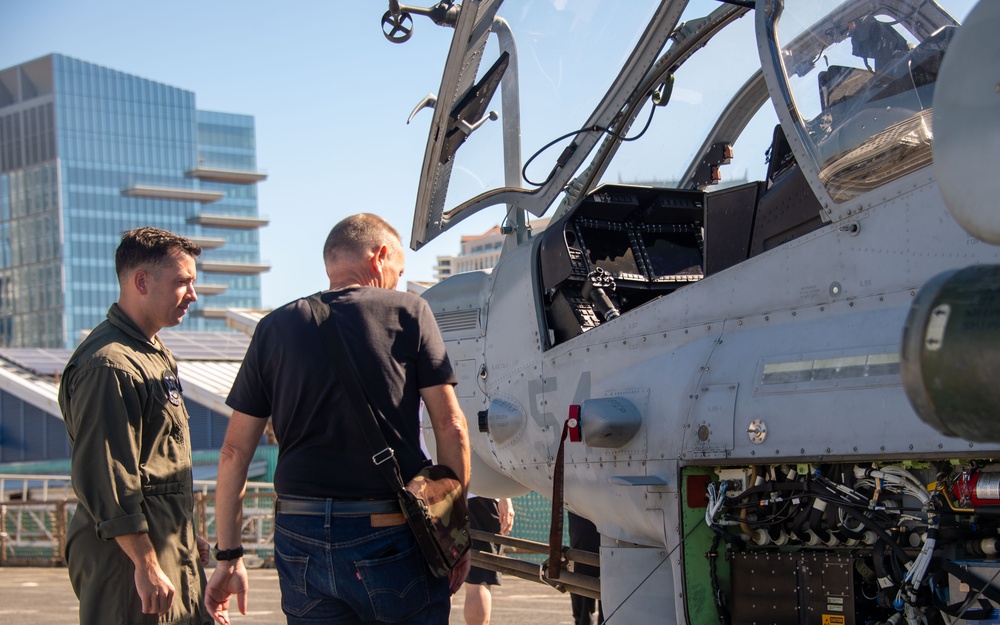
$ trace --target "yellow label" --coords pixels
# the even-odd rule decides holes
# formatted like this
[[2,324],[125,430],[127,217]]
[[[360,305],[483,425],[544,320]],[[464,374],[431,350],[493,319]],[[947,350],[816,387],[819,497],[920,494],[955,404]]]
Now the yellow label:
[[822,617],[822,625],[845,625],[845,616],[841,615],[823,614]]

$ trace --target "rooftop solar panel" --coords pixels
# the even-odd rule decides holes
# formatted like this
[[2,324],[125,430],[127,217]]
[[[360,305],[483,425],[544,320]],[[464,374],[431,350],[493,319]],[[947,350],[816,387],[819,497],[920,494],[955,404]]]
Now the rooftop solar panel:
[[[250,337],[240,333],[185,332],[172,331],[160,333],[160,338],[178,361],[242,361],[249,345]],[[40,376],[55,376],[62,373],[73,352],[65,349],[31,348],[0,348],[0,357],[18,367]]]
[[165,331],[159,333],[160,338],[177,360],[203,360],[242,361],[250,342],[250,337],[242,333],[228,332],[197,332]]
[[41,376],[53,376],[61,374],[72,353],[70,350],[60,349],[25,348],[2,348],[0,352],[0,357],[21,368]]

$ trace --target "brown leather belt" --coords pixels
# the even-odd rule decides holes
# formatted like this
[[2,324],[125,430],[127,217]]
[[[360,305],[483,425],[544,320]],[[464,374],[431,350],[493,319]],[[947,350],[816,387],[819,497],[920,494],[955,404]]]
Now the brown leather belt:
[[275,514],[281,514],[315,516],[324,516],[328,513],[332,516],[370,516],[371,527],[387,527],[405,524],[405,518],[400,510],[399,503],[394,500],[373,500],[299,499],[277,498],[275,504]]

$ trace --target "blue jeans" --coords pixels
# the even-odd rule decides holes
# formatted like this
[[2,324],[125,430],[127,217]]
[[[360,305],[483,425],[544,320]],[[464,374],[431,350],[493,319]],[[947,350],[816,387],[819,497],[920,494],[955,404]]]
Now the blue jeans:
[[447,625],[450,611],[449,579],[435,577],[429,570],[409,527],[405,523],[397,526],[372,528],[369,515],[347,516],[338,515],[312,516],[279,513],[275,519],[274,555],[280,583],[282,608],[289,624],[323,624],[338,625],[373,623],[397,623],[411,625]]

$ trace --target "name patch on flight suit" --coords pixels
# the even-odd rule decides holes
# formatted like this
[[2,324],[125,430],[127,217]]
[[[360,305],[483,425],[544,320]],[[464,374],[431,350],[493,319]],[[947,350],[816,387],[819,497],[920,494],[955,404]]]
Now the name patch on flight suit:
[[161,378],[163,385],[165,391],[171,404],[177,406],[181,406],[181,388],[179,380],[172,370],[167,369],[162,372]]

